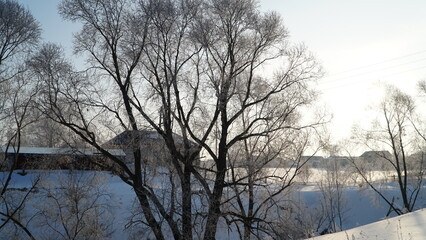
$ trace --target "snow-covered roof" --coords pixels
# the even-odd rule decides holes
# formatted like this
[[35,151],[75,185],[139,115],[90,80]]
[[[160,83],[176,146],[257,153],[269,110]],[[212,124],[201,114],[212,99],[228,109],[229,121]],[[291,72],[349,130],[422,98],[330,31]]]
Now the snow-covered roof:
[[[7,149],[7,153],[12,154],[16,154],[19,150],[19,154],[24,155],[102,155],[98,150],[91,148],[58,148],[36,147],[20,147],[19,149],[14,147],[10,147]],[[115,156],[125,156],[124,150],[120,149],[106,149],[109,153]],[[7,146],[1,146],[0,149],[1,152],[6,152],[6,147]]]

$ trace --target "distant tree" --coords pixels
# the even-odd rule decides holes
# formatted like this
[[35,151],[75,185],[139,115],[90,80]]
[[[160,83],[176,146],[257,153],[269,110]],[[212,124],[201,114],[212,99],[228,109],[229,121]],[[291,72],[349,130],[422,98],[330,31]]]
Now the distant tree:
[[[35,119],[31,117],[32,101],[36,94],[37,90],[34,84],[29,80],[24,63],[26,57],[30,54],[32,47],[37,45],[40,35],[40,29],[38,24],[29,11],[24,8],[15,1],[7,0],[0,0],[0,125],[1,129],[0,134],[1,144],[6,146],[5,152],[10,151],[15,153],[19,153],[22,140],[22,133]],[[10,159],[7,154],[4,154],[0,162],[2,170],[7,169],[7,174],[2,175],[0,190],[0,214],[2,217],[0,223],[0,232],[12,225],[21,230],[32,240],[33,236],[18,216],[24,210],[25,203],[39,181],[35,180],[33,185],[23,194],[17,194],[9,189],[9,185],[16,166],[16,159]]]
[[[414,121],[415,107],[412,97],[398,89],[394,87],[388,87],[386,96],[380,106],[381,119],[375,122],[372,130],[368,130],[364,132],[363,144],[371,150],[384,149],[388,150],[392,154],[386,154],[386,151],[380,151],[378,157],[388,165],[398,185],[399,191],[399,196],[388,196],[381,192],[377,185],[373,184],[357,161],[353,161],[355,167],[357,171],[367,183],[389,206],[391,210],[398,214],[414,211],[418,198],[419,194],[422,189],[425,169],[423,154],[417,155],[412,155],[417,149],[422,149],[420,143],[416,129],[419,125]],[[397,202],[399,198],[403,202]]]
[[105,239],[110,238],[113,231],[112,227],[114,220],[112,216],[112,207],[110,203],[111,197],[106,188],[104,176],[96,172],[74,171],[76,172],[59,173],[61,174],[50,173],[48,178],[44,179],[40,185],[38,195],[43,201],[36,202],[34,205],[37,213],[33,220],[34,226],[38,229],[39,235],[47,239],[62,239],[66,240],[91,239]]
[[43,103],[47,101],[51,101],[55,103],[54,108],[61,111],[61,115],[70,118],[73,116],[73,105],[66,101],[64,97],[61,98],[59,95],[53,96],[50,90],[57,89],[61,86],[67,88],[71,91],[84,82],[84,74],[75,72],[72,66],[64,56],[63,49],[58,45],[50,43],[45,43],[39,49],[27,62],[27,67],[32,83],[37,85],[38,93],[34,102],[37,109],[36,114],[37,121],[28,128],[25,135],[28,145],[34,145],[38,147],[59,147],[68,146],[81,147],[85,145],[76,140],[76,135],[71,131],[62,125],[51,119],[54,111],[50,108],[43,108]]
[[31,47],[35,46],[38,42],[40,37],[40,28],[38,23],[29,11],[13,0],[1,0],[0,3],[0,82],[6,81],[5,76],[7,71],[6,66],[14,63],[13,58],[24,53],[28,53]]
[[[34,19],[30,12],[15,1],[11,0],[0,0],[0,120],[4,130],[0,136],[3,144],[9,142],[4,134],[7,132],[8,137],[19,135],[22,131],[22,126],[17,126],[16,131],[5,131],[10,124],[26,117],[28,112],[26,106],[29,102],[26,95],[31,93],[23,91],[29,89],[30,81],[26,81],[24,61],[31,51],[32,47],[36,46],[40,37],[40,30],[38,22]],[[20,103],[26,102],[22,108]],[[8,123],[3,123],[3,121],[8,121]],[[15,112],[20,110],[20,113]],[[15,118],[15,121],[11,120]]]
[[65,134],[64,127],[51,120],[43,115],[39,115],[36,122],[27,128],[24,134],[25,141],[25,145],[30,146],[55,148],[56,147],[63,147],[67,145],[67,135]]
[[[295,191],[291,187],[297,181],[297,177],[301,171],[307,164],[311,157],[302,156],[308,147],[313,147],[310,143],[308,137],[310,131],[290,130],[281,130],[264,137],[253,138],[248,141],[244,141],[244,145],[239,150],[236,146],[230,153],[227,181],[229,188],[224,197],[223,211],[229,224],[237,229],[241,239],[250,239],[254,237],[260,239],[267,237],[293,236],[289,228],[283,230],[279,226],[290,220],[291,216],[286,216],[289,212],[293,211],[296,206],[288,202],[293,200],[288,197]],[[282,134],[287,136],[285,139]]]
[[330,233],[333,232],[337,232],[342,230],[345,219],[345,213],[348,211],[347,198],[344,191],[349,180],[350,172],[348,167],[343,166],[335,159],[330,159],[324,166],[325,172],[324,176],[320,180],[319,185],[321,196],[320,203],[323,210],[324,215],[325,219],[323,229],[322,231]]
[[[308,106],[314,97],[309,97],[309,91],[300,91],[290,87],[277,96],[278,99],[285,99],[283,95],[291,96],[279,105],[275,105],[275,97],[265,101],[257,111],[244,113],[240,120],[242,129],[248,128],[247,124],[261,116],[269,116],[270,120],[258,125],[249,131],[254,135],[237,143],[229,152],[227,180],[230,189],[224,198],[224,211],[228,223],[237,229],[241,239],[250,239],[254,237],[261,239],[266,236],[273,237],[278,233],[291,235],[291,233],[275,229],[281,224],[279,215],[285,215],[283,209],[288,208],[288,197],[291,187],[308,163],[310,156],[303,156],[309,147],[316,154],[320,147],[313,145],[314,133],[313,129],[325,122],[323,118],[310,124],[300,124],[300,113],[296,106],[301,105]],[[295,90],[300,94],[291,94]],[[261,95],[261,89],[256,93]],[[260,131],[264,133],[257,135]]]

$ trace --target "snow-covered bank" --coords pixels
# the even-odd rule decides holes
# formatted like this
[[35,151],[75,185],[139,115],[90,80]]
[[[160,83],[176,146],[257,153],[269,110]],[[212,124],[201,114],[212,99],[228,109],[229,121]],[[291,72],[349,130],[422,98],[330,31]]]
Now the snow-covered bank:
[[350,240],[355,239],[359,240],[363,239],[380,240],[405,240],[426,239],[426,209],[422,209],[417,211],[400,216],[387,219],[359,227],[332,234],[311,238],[311,240],[343,240],[347,239]]

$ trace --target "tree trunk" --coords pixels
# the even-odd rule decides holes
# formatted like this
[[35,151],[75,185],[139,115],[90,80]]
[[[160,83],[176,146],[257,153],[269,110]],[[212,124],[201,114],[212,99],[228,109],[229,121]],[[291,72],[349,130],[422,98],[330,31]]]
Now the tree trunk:
[[225,181],[226,169],[226,156],[227,152],[226,145],[226,139],[227,131],[222,131],[222,135],[221,140],[219,144],[219,157],[216,163],[217,171],[212,194],[210,197],[209,210],[207,220],[206,229],[204,235],[204,240],[214,240],[216,236],[217,223],[218,223],[220,215],[220,208],[222,195]]
[[184,168],[184,175],[182,181],[181,179],[182,189],[182,232],[185,239],[190,240],[192,239],[192,214],[191,181],[191,172],[190,167],[186,164]]
[[135,186],[134,186],[137,197],[139,201],[145,217],[157,240],[161,240],[165,239],[162,232],[160,224],[157,222],[151,210],[151,208],[148,200],[146,195],[142,193],[141,187]]
[[252,167],[253,166],[249,165],[249,174],[250,174],[248,178],[249,184],[249,190],[248,188],[249,198],[248,211],[247,215],[248,219],[245,221],[244,228],[244,238],[245,240],[249,240],[252,226],[252,222],[254,203],[254,183],[252,177],[253,172]]
[[205,232],[204,237],[205,240],[213,240],[215,239],[217,226],[220,215],[221,195],[222,197],[225,174],[225,168],[221,169],[223,170],[218,170],[215,181],[213,192],[211,198],[210,196],[210,201],[208,215]]

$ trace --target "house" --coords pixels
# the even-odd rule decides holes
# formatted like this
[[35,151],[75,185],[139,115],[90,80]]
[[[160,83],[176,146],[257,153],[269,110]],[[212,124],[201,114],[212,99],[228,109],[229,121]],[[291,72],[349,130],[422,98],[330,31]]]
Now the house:
[[[139,146],[141,149],[141,155],[143,163],[152,167],[165,166],[171,163],[171,156],[164,139],[158,132],[147,130],[137,130],[139,131],[126,130],[116,136],[103,144],[103,147],[115,149],[121,149],[125,154],[127,164],[134,164],[133,150],[134,146]],[[184,151],[184,139],[180,136],[176,134],[173,134],[173,139],[179,151]],[[191,141],[189,142],[190,148],[189,152],[197,152],[198,156],[201,149],[195,142]],[[199,155],[195,160],[195,165],[199,165]]]
[[[101,169],[96,163],[104,163],[110,160],[94,148],[56,148],[34,147],[21,147],[18,149],[11,147],[0,147],[0,153],[5,154],[6,162],[0,168],[5,169],[11,169],[15,161],[15,169],[79,169],[83,170],[90,169]],[[133,131],[125,131],[106,142],[103,146],[110,154],[117,157],[130,166],[134,163],[133,158],[133,148],[134,144],[138,144],[141,148],[142,161],[152,167],[164,166],[169,165],[171,156],[162,136],[155,131],[141,130],[133,134]],[[183,146],[184,142],[181,136],[174,134],[174,140],[179,150],[183,151]],[[191,141],[189,151],[199,154],[201,148],[195,143]],[[194,164],[199,165],[199,156],[197,156]]]
[[370,163],[377,161],[377,160],[392,159],[392,154],[388,151],[367,151],[360,155],[361,159],[362,158],[366,161]]
[[345,167],[350,165],[351,161],[355,160],[354,159],[353,157],[345,156],[339,156],[334,155],[330,156],[324,160],[324,165],[327,166],[332,166],[334,165],[340,167]]
[[302,162],[303,162],[307,161],[307,165],[312,168],[319,168],[323,167],[324,163],[324,158],[321,156],[302,156]]
[[[2,169],[10,170],[15,162],[15,169],[76,169],[80,170],[99,169],[93,162],[105,161],[107,159],[99,152],[92,148],[57,148],[35,147],[22,147],[16,148],[12,146],[8,148],[3,146],[0,150],[6,161],[2,167]],[[108,149],[107,151],[113,155],[124,160],[125,156],[124,152],[119,149]]]
[[[255,168],[283,168],[294,167],[297,161],[299,164],[306,163],[306,166],[313,167],[317,167],[321,166],[321,165],[324,160],[324,158],[320,156],[300,156],[300,158],[292,159],[287,159],[279,156],[275,156],[272,158],[268,158],[264,156],[259,156],[253,156],[252,162]],[[238,154],[235,158],[231,160],[234,167],[240,168],[244,168],[248,167],[248,160],[246,159],[244,154]]]
[[360,158],[359,164],[364,164],[366,168],[373,170],[389,170],[389,166],[388,161],[393,161],[393,155],[388,151],[367,151],[360,155],[359,160]]

